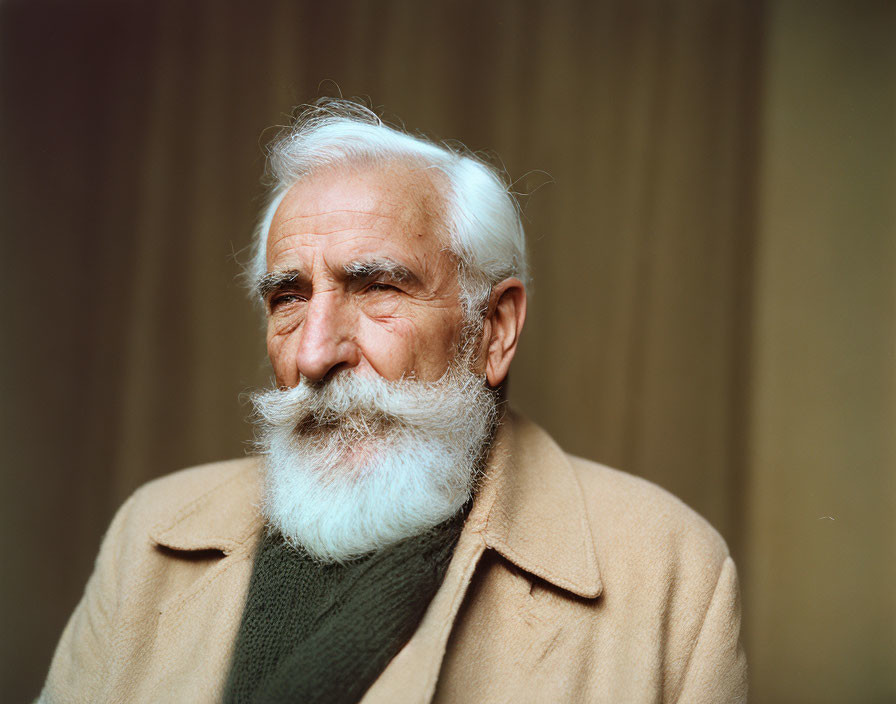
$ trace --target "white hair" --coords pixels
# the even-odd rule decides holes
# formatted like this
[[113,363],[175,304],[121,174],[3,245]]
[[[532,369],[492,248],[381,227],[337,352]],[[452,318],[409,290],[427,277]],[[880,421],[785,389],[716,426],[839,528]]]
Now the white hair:
[[344,372],[321,384],[304,379],[295,388],[271,390],[253,395],[265,472],[264,514],[270,527],[279,531],[290,544],[304,548],[313,557],[324,562],[343,562],[427,531],[457,513],[471,497],[497,416],[497,394],[488,388],[484,378],[469,370],[470,357],[459,357],[438,382],[425,382],[409,379],[394,381]]
[[443,227],[447,245],[458,261],[462,305],[469,318],[481,313],[493,285],[513,276],[528,284],[528,268],[524,233],[518,204],[499,171],[461,146],[439,144],[386,125],[373,111],[353,101],[325,98],[306,108],[289,128],[273,143],[268,152],[269,191],[268,200],[256,229],[250,275],[254,285],[266,272],[266,251],[268,235],[277,209],[289,189],[304,177],[324,168],[366,166],[382,167],[397,162],[440,172],[445,208]]

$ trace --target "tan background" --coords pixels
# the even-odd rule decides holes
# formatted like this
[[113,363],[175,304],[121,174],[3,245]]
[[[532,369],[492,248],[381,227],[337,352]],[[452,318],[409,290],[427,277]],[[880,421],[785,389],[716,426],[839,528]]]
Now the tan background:
[[241,454],[249,435],[240,393],[267,380],[259,323],[238,285],[234,254],[245,248],[258,204],[262,130],[287,120],[290,107],[339,87],[346,96],[367,95],[413,129],[497,152],[528,197],[526,209],[536,283],[529,322],[512,380],[511,398],[572,451],[646,476],[674,492],[710,519],[729,541],[742,573],[747,647],[755,702],[896,702],[896,4],[888,2],[602,1],[158,2],[32,2],[0,3],[0,172],[2,176],[2,515],[2,684],[4,702],[36,695],[63,624],[79,597],[103,530],[120,501],[142,482],[183,466]]

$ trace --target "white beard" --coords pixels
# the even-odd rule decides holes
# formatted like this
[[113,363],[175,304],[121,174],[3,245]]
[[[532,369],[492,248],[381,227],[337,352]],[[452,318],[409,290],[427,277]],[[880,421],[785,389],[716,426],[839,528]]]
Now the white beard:
[[439,381],[429,383],[412,380],[389,381],[343,372],[321,385],[302,382],[292,389],[261,392],[252,397],[258,418],[259,440],[265,467],[264,513],[270,527],[280,531],[286,540],[322,562],[343,562],[424,532],[451,517],[470,499],[497,416],[497,395],[487,387],[484,377],[472,373],[466,359],[456,361]]

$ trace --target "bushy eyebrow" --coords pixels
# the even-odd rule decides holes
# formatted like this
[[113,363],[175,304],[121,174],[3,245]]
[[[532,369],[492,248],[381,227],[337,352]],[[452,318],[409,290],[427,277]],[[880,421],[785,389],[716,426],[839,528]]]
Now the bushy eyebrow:
[[255,290],[262,300],[266,300],[269,295],[275,291],[285,287],[294,286],[297,284],[307,284],[307,277],[301,270],[295,269],[290,270],[270,272],[261,277],[255,285]]
[[361,280],[382,279],[397,283],[419,283],[419,277],[406,266],[394,260],[387,258],[378,258],[374,259],[351,262],[343,266],[343,273],[348,280]]
[[[347,281],[369,281],[375,279],[407,284],[419,284],[421,279],[408,267],[390,258],[377,258],[368,260],[360,260],[348,263],[342,269],[342,274]],[[298,268],[289,270],[270,272],[261,277],[255,285],[256,294],[264,301],[275,291],[285,288],[310,287],[310,282],[306,273]]]

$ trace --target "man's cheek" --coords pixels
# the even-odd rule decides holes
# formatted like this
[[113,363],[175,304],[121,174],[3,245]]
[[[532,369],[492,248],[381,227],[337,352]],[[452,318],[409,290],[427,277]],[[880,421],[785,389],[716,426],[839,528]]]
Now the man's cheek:
[[360,325],[358,341],[364,356],[380,375],[391,380],[416,372],[415,361],[418,357],[420,340],[417,326],[407,318],[395,317],[387,318],[369,319]]
[[291,360],[290,349],[290,343],[294,338],[289,333],[279,334],[269,332],[267,343],[267,352],[278,386],[292,386],[298,381],[294,377],[295,363]]

